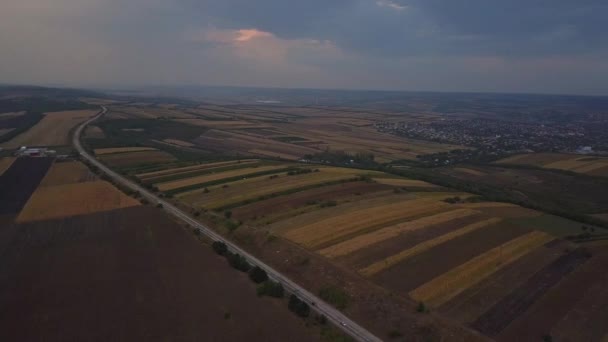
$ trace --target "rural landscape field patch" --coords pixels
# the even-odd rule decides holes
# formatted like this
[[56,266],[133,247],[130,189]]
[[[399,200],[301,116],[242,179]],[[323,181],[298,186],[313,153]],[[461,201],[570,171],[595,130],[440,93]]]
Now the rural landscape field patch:
[[139,201],[127,196],[107,182],[99,180],[97,181],[50,186],[41,187],[36,190],[23,209],[16,220],[19,222],[26,222],[61,218],[88,214],[140,205]]

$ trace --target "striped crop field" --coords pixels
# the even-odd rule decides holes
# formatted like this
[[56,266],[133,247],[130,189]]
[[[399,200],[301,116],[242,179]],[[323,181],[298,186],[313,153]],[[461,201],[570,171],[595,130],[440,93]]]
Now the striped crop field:
[[413,201],[407,201],[389,204],[384,206],[369,208],[339,216],[330,218],[310,225],[297,228],[287,232],[284,237],[309,248],[317,248],[328,242],[344,237],[348,235],[355,234],[369,228],[376,226],[380,228],[384,225],[394,223],[418,215],[440,209],[445,204],[432,200],[417,200]]
[[187,187],[198,184],[211,182],[222,179],[242,176],[245,177],[249,174],[284,169],[285,165],[280,165],[276,166],[267,166],[253,167],[223,172],[215,173],[172,181],[161,183],[157,183],[156,185],[160,191],[167,191]]
[[[326,257],[333,258],[350,254],[368,246],[382,242],[398,236],[405,233],[427,228],[432,225],[443,223],[456,219],[474,215],[477,211],[466,209],[456,209],[449,211],[443,212],[421,218],[411,221],[399,223],[365,234],[357,236],[349,240],[347,240],[321,250],[320,253]],[[419,215],[430,212],[442,207],[437,203],[430,203],[420,199],[416,208],[404,211],[411,216]]]
[[383,184],[402,187],[411,187],[432,188],[438,188],[439,186],[433,184],[418,180],[399,178],[374,178],[374,181],[379,182],[377,183]]
[[502,220],[499,218],[490,218],[482,221],[467,225],[457,230],[445,234],[433,239],[424,242],[385,259],[372,264],[360,270],[359,273],[365,276],[369,277],[386,269],[396,264],[404,261],[429,250],[434,247],[461,236],[497,223]]
[[545,232],[534,231],[516,238],[490,250],[447,272],[435,278],[410,292],[409,295],[416,301],[422,302],[431,307],[437,307],[453,298],[471,286],[473,286],[494,273],[517,260],[536,248],[541,246],[555,238]]
[[148,147],[120,147],[118,148],[105,148],[95,149],[94,151],[95,155],[102,155],[120,153],[134,152],[149,151],[153,151],[157,150],[156,148]]
[[248,164],[259,161],[256,159],[248,159],[244,160],[238,160],[221,162],[201,164],[183,167],[174,168],[158,171],[141,173],[136,176],[143,181],[149,181],[150,179],[184,173],[188,172],[221,167],[238,164]]
[[342,182],[353,181],[357,179],[357,169],[350,173],[336,173],[319,168],[319,172],[297,175],[280,174],[273,178],[267,175],[227,183],[221,186],[209,187],[209,193],[203,193],[200,189],[179,194],[177,196],[180,200],[189,204],[194,207],[202,207],[210,209],[217,209],[232,206],[238,206],[251,203],[255,201],[303,190],[317,186],[323,186]]

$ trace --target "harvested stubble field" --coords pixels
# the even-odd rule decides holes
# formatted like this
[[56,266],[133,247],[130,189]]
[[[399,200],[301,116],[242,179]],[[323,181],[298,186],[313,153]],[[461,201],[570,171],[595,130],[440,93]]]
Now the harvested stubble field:
[[210,209],[215,209],[240,204],[248,204],[244,202],[257,200],[264,196],[269,196],[285,192],[294,191],[305,187],[320,186],[332,182],[336,182],[354,180],[358,173],[355,169],[352,174],[331,172],[319,167],[319,172],[292,176],[283,174],[271,179],[268,175],[227,183],[228,187],[221,185],[209,187],[210,193],[205,193],[201,190],[196,190],[177,195],[178,198],[194,207],[202,207]]
[[148,147],[119,147],[117,148],[105,148],[95,149],[94,151],[95,155],[103,155],[121,153],[133,152],[148,151],[153,151],[157,150],[156,148]]
[[528,165],[552,169],[557,169],[598,176],[608,176],[608,158],[603,157],[585,156],[569,154],[545,153],[537,153],[535,154],[525,154],[512,156],[501,160],[496,163],[501,164],[519,164]]
[[304,206],[322,204],[327,201],[354,201],[359,200],[365,196],[372,194],[377,194],[382,192],[391,191],[391,187],[375,183],[371,183],[360,181],[322,187],[265,200],[236,208],[233,211],[234,216],[239,219],[245,221],[257,218],[262,218],[267,216],[271,216]]
[[115,188],[110,183],[103,181],[91,181],[93,182],[77,183],[40,187],[33,194],[17,218],[17,222],[24,222],[63,218],[89,214],[121,208],[136,206],[140,204],[137,200],[127,196]]
[[263,172],[285,169],[285,165],[276,165],[272,166],[262,166],[246,168],[223,172],[215,173],[172,181],[163,183],[157,183],[156,185],[160,191],[168,191],[176,189],[188,187],[193,185],[211,182],[227,178],[242,177],[246,179],[248,175]]
[[202,170],[222,167],[237,164],[245,164],[259,161],[256,159],[245,159],[243,160],[238,160],[222,162],[210,163],[199,164],[190,166],[174,168],[151,172],[137,174],[137,177],[143,181],[148,182],[154,182],[153,178],[157,178],[179,174],[187,173],[188,172]]
[[16,148],[20,146],[60,146],[69,145],[69,134],[71,130],[79,124],[97,113],[97,110],[76,110],[74,111],[50,112],[45,114],[43,119],[34,126],[25,132],[20,134],[9,141],[0,145],[6,148]]
[[125,167],[142,165],[147,164],[165,163],[174,161],[177,159],[167,152],[154,150],[150,151],[129,152],[106,154],[99,157],[106,164],[112,167]]
[[92,181],[96,180],[98,178],[83,164],[76,161],[69,161],[65,162],[55,162],[50,169],[40,184],[41,187],[46,186],[52,186]]
[[399,178],[374,178],[375,181],[381,184],[404,187],[410,187],[431,188],[438,188],[437,185],[418,180]]
[[101,139],[105,138],[105,135],[103,131],[100,127],[92,125],[90,125],[86,127],[85,134],[85,138],[94,139]]
[[255,296],[255,286],[245,274],[237,272],[207,246],[203,246],[188,232],[176,224],[158,209],[146,205],[82,216],[13,225],[0,225],[3,240],[0,244],[0,265],[3,271],[0,275],[0,301],[3,309],[0,313],[0,340],[5,341],[222,341],[318,341],[318,330],[307,328],[302,320],[288,312],[284,302]]
[[[390,221],[371,222],[372,225],[381,224],[382,228],[369,232],[330,246],[319,251],[322,255],[332,258],[344,256],[355,252],[366,247],[397,237],[403,234],[426,228],[435,224],[439,224],[466,217],[476,214],[478,212],[467,209],[457,209],[429,215],[411,221],[401,222],[391,225],[385,226],[386,222],[390,222],[396,219],[402,221],[406,219],[421,215],[428,214],[442,208],[441,204],[433,201],[425,200],[418,200],[416,201],[410,201],[406,203],[407,210],[401,211],[401,208],[393,208],[389,206],[377,208],[380,212],[384,211],[390,213],[400,211],[400,216],[396,217],[391,217]],[[371,272],[371,268],[366,270],[362,270],[364,275],[370,275],[378,272]],[[370,226],[370,222],[363,222],[364,227]],[[388,266],[390,260],[386,259],[383,264]]]
[[[398,263],[406,260],[424,252],[432,248],[455,238],[496,223],[500,222],[500,218],[492,218],[477,222],[476,222],[429,240],[422,242],[411,248],[406,249],[381,261],[379,261],[364,268],[359,270],[360,273],[365,276],[370,276],[390,267]],[[442,220],[435,220],[432,224],[443,224]],[[418,227],[422,228],[428,227],[424,224]],[[452,221],[452,216],[447,219]],[[417,221],[427,219],[424,218]]]

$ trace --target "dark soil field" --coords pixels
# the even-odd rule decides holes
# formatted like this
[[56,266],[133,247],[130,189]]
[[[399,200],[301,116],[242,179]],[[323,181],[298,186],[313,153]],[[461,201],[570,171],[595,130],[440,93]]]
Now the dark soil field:
[[246,275],[230,268],[225,259],[215,254],[156,208],[142,206],[59,220],[19,225],[1,225],[0,232],[4,243],[0,243],[0,340],[7,341],[308,341],[317,340],[315,330],[304,326],[304,322],[288,311],[283,301],[256,297],[255,286]]
[[537,272],[563,254],[563,249],[569,244],[563,240],[553,240],[559,243],[539,248],[504,268],[500,270],[495,274],[476,285],[466,290],[452,300],[442,305],[439,309],[440,312],[454,319],[466,324],[471,323],[489,309],[501,299],[508,295],[513,289],[519,287]]
[[[560,321],[579,303],[583,300],[592,286],[599,285],[606,275],[607,259],[603,256],[594,256],[580,264],[581,260],[580,255],[578,259],[579,265],[571,274],[562,279],[523,314],[518,315],[516,319],[497,336],[498,341],[511,341],[515,339],[526,340],[532,340],[559,328]],[[587,331],[568,331],[576,336],[576,341],[599,341],[606,331],[605,316],[585,316],[590,327],[595,327],[596,338],[587,340],[583,338]],[[570,259],[569,264],[576,263],[575,259]],[[601,330],[598,335],[598,324]]]
[[[550,289],[561,280],[587,260],[589,256],[583,251],[578,249],[562,255],[553,262],[546,266],[523,284],[515,289],[508,295],[497,303],[482,316],[472,323],[472,327],[489,336],[495,336],[502,332],[507,326],[517,318],[522,316],[524,312]],[[545,320],[552,315],[545,311],[544,315],[537,316],[539,320]],[[520,336],[521,330],[511,337]],[[531,329],[537,330],[540,326],[535,326]],[[530,322],[526,322],[525,326],[531,326]],[[558,300],[563,302],[565,298]],[[513,341],[507,338],[506,341]]]
[[356,269],[366,267],[380,260],[385,259],[402,251],[411,248],[418,244],[445,234],[480,220],[479,214],[457,219],[444,223],[436,225],[432,225],[423,229],[412,231],[378,244],[373,245],[345,256],[337,258],[337,261]]
[[400,293],[405,294],[423,284],[480,254],[521,235],[530,230],[520,226],[512,226],[504,224],[497,224],[459,237],[437,246],[404,262],[398,264],[372,277],[374,281],[388,288]]
[[0,177],[0,215],[11,214],[17,214],[21,210],[40,183],[52,164],[53,158],[18,158]]

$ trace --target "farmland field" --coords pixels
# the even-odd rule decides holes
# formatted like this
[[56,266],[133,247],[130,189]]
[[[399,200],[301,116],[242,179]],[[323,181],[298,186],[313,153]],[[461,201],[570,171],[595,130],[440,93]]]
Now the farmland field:
[[177,159],[167,152],[154,150],[146,150],[146,151],[105,154],[99,157],[103,162],[113,167],[127,167],[148,164],[152,164],[170,162]]
[[53,186],[90,181],[94,181],[97,177],[83,164],[76,161],[68,161],[66,162],[55,162],[51,167],[46,175],[40,184],[40,186]]
[[5,214],[17,214],[22,208],[36,189],[51,166],[53,160],[49,158],[18,158],[12,164],[0,177],[0,187],[3,191],[0,191],[0,215]]
[[0,246],[2,273],[0,277],[0,301],[4,309],[0,315],[0,339],[4,341],[65,341],[102,340],[107,341],[172,340],[199,341],[205,340],[238,341],[250,340],[311,341],[318,340],[318,333],[294,315],[289,314],[283,302],[255,296],[255,285],[246,276],[231,269],[221,257],[214,254],[209,247],[203,246],[156,208],[138,206],[87,215],[4,226],[0,228],[4,240]]
[[[492,334],[474,323],[510,294],[508,289],[500,285],[500,279],[512,279],[514,285],[524,286],[526,279],[558,258],[559,246],[571,246],[559,238],[577,231],[567,220],[547,215],[506,203],[465,201],[470,195],[443,189],[431,192],[403,191],[404,188],[429,188],[435,185],[404,178],[390,177],[380,172],[372,172],[365,178],[353,178],[365,175],[365,171],[321,166],[318,171],[293,175],[280,173],[235,180],[234,176],[251,172],[246,165],[242,169],[221,171],[191,178],[179,178],[175,182],[203,182],[226,179],[230,181],[207,187],[209,191],[191,190],[176,194],[176,201],[194,210],[213,209],[219,214],[228,210],[241,222],[293,243],[412,301],[420,301],[446,315],[460,317],[461,321],[485,333]],[[203,164],[139,175],[142,180],[214,169],[215,164]],[[464,309],[463,316],[448,309],[450,302]],[[324,185],[334,177],[349,182]],[[458,196],[462,203],[449,203],[444,200]],[[318,184],[309,189],[305,184]]]
[[75,127],[80,123],[97,113],[97,110],[77,110],[75,111],[51,112],[45,114],[42,120],[25,132],[20,134],[9,141],[0,145],[6,148],[16,148],[20,146],[58,146],[69,145],[69,133],[71,129]]
[[95,155],[102,155],[120,153],[133,152],[148,151],[152,151],[156,150],[155,148],[145,147],[121,147],[119,148],[109,148],[95,149],[94,151]]
[[570,154],[562,154],[541,153],[537,154],[529,154],[517,155],[503,159],[497,162],[499,164],[518,164],[529,165],[551,169],[557,169],[597,176],[608,176],[608,158],[576,155]]
[[39,187],[34,193],[23,209],[17,219],[18,222],[24,222],[62,218],[88,214],[140,205],[139,201],[125,195],[107,182],[98,180],[96,181],[80,183],[70,183],[61,185],[47,186]]

